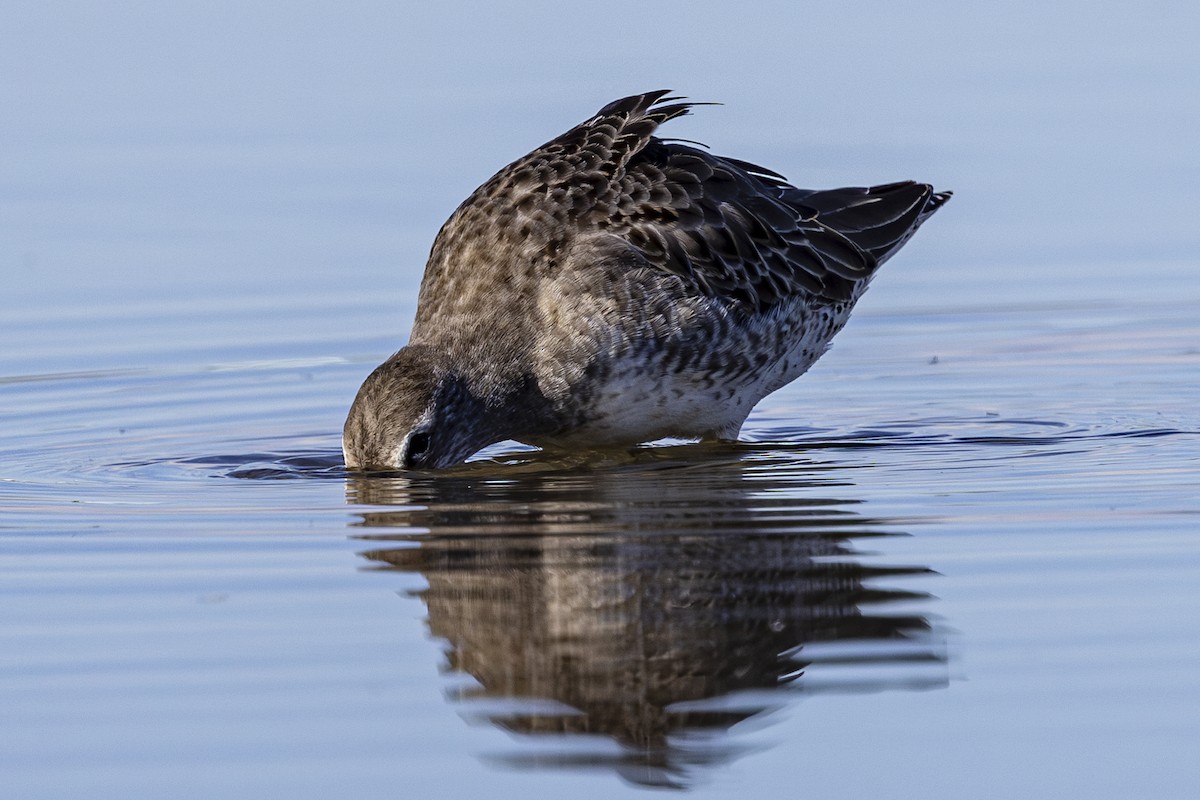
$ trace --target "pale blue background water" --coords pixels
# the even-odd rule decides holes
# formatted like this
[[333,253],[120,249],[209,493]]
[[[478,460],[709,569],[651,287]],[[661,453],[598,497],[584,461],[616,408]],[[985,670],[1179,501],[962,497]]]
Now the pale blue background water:
[[[564,601],[607,586],[681,586],[675,537],[711,543],[713,583],[768,597],[768,578],[732,569],[746,532],[786,546],[814,546],[815,586],[826,562],[872,571],[867,588],[912,594],[855,605],[866,615],[914,615],[928,624],[917,668],[891,650],[876,664],[819,657],[798,681],[760,701],[771,709],[712,739],[735,754],[681,766],[672,779],[704,797],[779,793],[842,797],[1191,797],[1200,778],[1198,552],[1200,322],[1198,318],[1200,13],[1187,3],[754,5],[611,3],[602,10],[539,2],[497,12],[465,4],[8,4],[0,11],[0,793],[7,797],[621,796],[643,793],[636,770],[562,765],[565,753],[614,750],[588,738],[513,736],[456,695],[469,680],[444,674],[446,637],[483,659],[490,627],[471,598],[506,590],[505,564],[528,538],[555,556],[538,576],[566,590],[481,607],[526,613],[510,648],[533,670],[546,618],[604,631],[611,620]],[[464,196],[499,167],[620,95],[661,87],[720,103],[672,125],[671,133],[777,169],[804,186],[919,179],[957,191],[954,201],[884,270],[827,360],[752,415],[745,438],[775,444],[724,455],[669,454],[688,469],[527,470],[363,489],[337,472],[338,429],[359,380],[405,338],[424,257],[439,225]],[[494,534],[473,571],[384,569],[388,547],[436,558],[467,536]],[[719,670],[704,636],[735,635],[737,626],[716,614],[676,648],[701,677]]]

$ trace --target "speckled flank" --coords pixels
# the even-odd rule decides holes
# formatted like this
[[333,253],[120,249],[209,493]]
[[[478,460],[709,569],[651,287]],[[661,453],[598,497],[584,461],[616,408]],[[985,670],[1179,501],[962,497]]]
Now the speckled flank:
[[768,169],[653,137],[658,125],[689,112],[691,105],[655,92],[615,101],[588,120],[502,170],[458,207],[434,243],[423,281],[410,344],[377,370],[361,389],[347,420],[343,444],[348,466],[441,467],[463,460],[482,446],[504,439],[568,446],[635,443],[665,436],[733,438],[758,399],[801,375],[822,354],[877,270],[950,195],[915,182],[819,191],[799,190]]

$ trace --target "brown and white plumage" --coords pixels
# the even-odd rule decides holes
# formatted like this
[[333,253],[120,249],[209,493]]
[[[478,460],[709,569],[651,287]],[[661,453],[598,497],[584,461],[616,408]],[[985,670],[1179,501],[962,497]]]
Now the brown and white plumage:
[[666,436],[733,438],[757,400],[803,373],[823,352],[876,271],[950,195],[913,182],[820,191],[799,190],[768,169],[654,137],[658,125],[689,112],[692,105],[661,91],[616,100],[591,118],[503,169],[459,206],[436,238],[420,289],[417,314],[409,344],[370,375],[357,396],[346,423],[343,442],[348,467],[441,467],[456,463],[492,442],[513,438],[535,444],[595,446],[636,443]]

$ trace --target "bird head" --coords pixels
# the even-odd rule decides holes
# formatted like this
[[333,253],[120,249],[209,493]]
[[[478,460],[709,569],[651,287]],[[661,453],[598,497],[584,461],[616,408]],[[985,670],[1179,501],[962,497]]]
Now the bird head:
[[343,432],[343,450],[346,467],[352,469],[438,469],[460,463],[480,449],[505,437],[491,432],[483,404],[475,399],[464,382],[444,366],[429,348],[411,345],[403,348],[374,370],[361,386],[348,415]]

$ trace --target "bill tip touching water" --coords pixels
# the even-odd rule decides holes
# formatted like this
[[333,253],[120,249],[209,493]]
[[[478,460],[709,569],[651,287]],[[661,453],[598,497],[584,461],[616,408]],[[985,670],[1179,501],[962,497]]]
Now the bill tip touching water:
[[424,275],[409,343],[372,372],[361,386],[345,422],[342,451],[350,469],[436,469],[460,463],[490,444],[509,439],[544,447],[584,449],[631,445],[668,437],[733,440],[757,401],[802,375],[825,351],[876,272],[951,195],[912,181],[826,190],[800,190],[769,169],[654,136],[659,125],[688,113],[693,104],[659,91],[616,100],[587,120],[501,170],[460,205],[436,237]]

